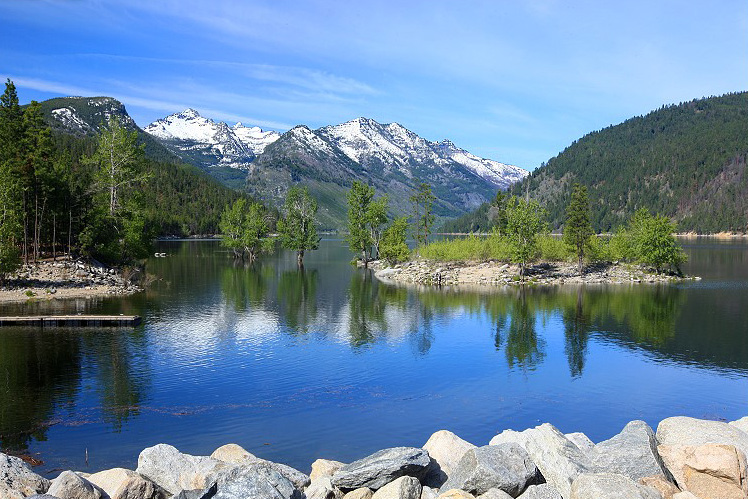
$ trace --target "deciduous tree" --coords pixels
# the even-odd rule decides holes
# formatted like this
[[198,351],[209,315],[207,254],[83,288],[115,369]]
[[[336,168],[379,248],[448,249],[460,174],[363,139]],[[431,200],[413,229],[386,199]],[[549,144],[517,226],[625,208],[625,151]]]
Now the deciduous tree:
[[295,186],[290,188],[285,199],[283,216],[278,222],[278,230],[283,247],[297,252],[297,265],[302,268],[305,251],[310,250],[316,250],[319,246],[320,239],[317,234],[316,225],[316,215],[318,208],[317,201],[310,196],[306,187]]

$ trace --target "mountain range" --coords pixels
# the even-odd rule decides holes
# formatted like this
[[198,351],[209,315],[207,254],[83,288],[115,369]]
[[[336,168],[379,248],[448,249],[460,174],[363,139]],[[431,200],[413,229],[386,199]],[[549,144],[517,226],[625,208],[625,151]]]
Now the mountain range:
[[410,208],[410,196],[421,182],[429,183],[435,196],[434,209],[437,216],[447,218],[466,213],[526,176],[528,172],[518,167],[475,156],[446,140],[435,142],[428,141],[397,123],[381,124],[371,119],[361,117],[342,124],[328,126],[313,130],[301,124],[283,134],[237,123],[233,125],[203,117],[195,109],[187,109],[155,121],[141,130],[129,116],[121,103],[109,97],[51,99],[43,104],[52,127],[83,135],[94,135],[110,115],[118,115],[122,123],[138,132],[150,155],[162,159],[178,160],[198,167],[230,186],[247,192],[269,204],[280,206],[289,187],[296,184],[305,184],[320,203],[319,220],[323,228],[342,228],[345,223],[347,206],[345,194],[355,180],[373,185],[379,195],[388,195],[392,215],[408,214]]

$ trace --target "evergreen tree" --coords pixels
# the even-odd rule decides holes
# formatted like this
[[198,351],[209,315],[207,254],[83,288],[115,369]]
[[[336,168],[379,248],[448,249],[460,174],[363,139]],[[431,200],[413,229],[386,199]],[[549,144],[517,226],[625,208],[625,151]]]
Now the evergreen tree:
[[317,201],[309,195],[307,187],[294,186],[289,189],[284,205],[284,215],[278,222],[278,230],[283,247],[297,252],[297,261],[299,268],[303,267],[303,260],[305,251],[318,249],[320,239],[317,234],[315,217],[318,209]]
[[20,188],[18,181],[20,150],[23,135],[22,130],[22,113],[18,104],[18,100],[14,84],[8,78],[5,90],[0,99],[0,281],[7,274],[16,269],[20,263],[17,247],[18,235],[21,229],[22,215]]
[[578,259],[578,271],[582,275],[585,250],[589,244],[590,237],[594,234],[590,219],[590,207],[586,187],[575,183],[573,190],[570,203],[567,209],[566,223],[564,225],[563,234],[563,238],[566,243],[573,248]]
[[496,229],[500,234],[504,234],[506,230],[507,220],[506,210],[509,197],[505,192],[499,191],[491,202],[488,215],[492,227]]
[[535,258],[538,252],[537,239],[538,234],[544,229],[542,209],[536,201],[513,197],[507,204],[507,222],[506,235],[512,247],[512,260],[520,265],[520,277],[524,280],[527,263]]
[[415,238],[418,244],[426,244],[429,235],[430,235],[435,218],[432,211],[433,202],[436,198],[432,193],[431,186],[426,183],[421,183],[410,198],[413,208],[415,228]]

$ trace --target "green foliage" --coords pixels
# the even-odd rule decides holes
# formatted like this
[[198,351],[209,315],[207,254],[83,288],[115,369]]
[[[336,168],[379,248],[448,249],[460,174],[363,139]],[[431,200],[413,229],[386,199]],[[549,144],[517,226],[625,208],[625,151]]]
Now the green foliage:
[[512,246],[512,261],[520,264],[520,276],[524,277],[526,264],[538,257],[538,248],[537,237],[545,228],[543,221],[543,211],[535,200],[526,200],[516,197],[511,199],[507,205],[507,220],[506,235]]
[[410,198],[413,208],[414,235],[418,244],[422,245],[426,243],[433,227],[434,221],[434,215],[432,209],[434,201],[437,198],[433,195],[430,184],[425,183],[420,183]]
[[588,186],[592,207],[592,226],[598,232],[612,231],[625,224],[638,208],[645,207],[654,213],[660,213],[677,221],[679,230],[704,233],[728,230],[748,231],[748,174],[746,168],[748,153],[748,91],[663,107],[644,116],[632,118],[620,124],[584,136],[511,189],[514,194],[521,195],[527,191],[547,208],[551,228],[562,226],[568,204],[568,186],[575,182]]
[[625,260],[653,266],[659,272],[667,267],[680,273],[680,265],[686,260],[686,255],[673,236],[675,225],[666,217],[660,215],[652,216],[645,207],[636,212],[625,229],[621,229],[612,237],[609,245],[611,256],[616,259]]
[[317,234],[315,217],[318,209],[317,201],[309,195],[307,188],[294,186],[288,190],[284,206],[284,216],[278,222],[277,228],[280,235],[281,244],[286,248],[297,252],[298,265],[303,267],[303,259],[305,250],[314,250],[318,248],[320,239]]
[[223,236],[222,241],[223,246],[233,251],[234,255],[242,258],[246,257],[253,262],[261,253],[272,251],[273,241],[270,237],[270,223],[267,211],[262,204],[252,202],[248,204],[245,199],[238,199],[231,205],[227,205],[221,217],[220,228]]
[[560,238],[549,235],[540,234],[536,238],[536,242],[539,258],[546,261],[568,261],[573,256],[567,244]]
[[570,202],[567,209],[566,220],[564,225],[563,238],[565,243],[572,247],[577,257],[579,273],[582,274],[585,251],[588,247],[590,243],[590,239],[594,233],[590,220],[590,208],[587,193],[587,188],[575,183]]
[[382,229],[388,219],[387,215],[388,199],[386,195],[374,200],[375,191],[374,187],[355,180],[347,194],[348,208],[348,232],[347,239],[351,251],[361,254],[361,260],[366,264],[372,257],[372,246],[375,246],[378,252],[382,237]]
[[393,264],[407,260],[410,255],[410,251],[406,243],[406,239],[408,227],[408,222],[406,217],[400,217],[395,219],[389,227],[384,231],[379,248],[379,257]]

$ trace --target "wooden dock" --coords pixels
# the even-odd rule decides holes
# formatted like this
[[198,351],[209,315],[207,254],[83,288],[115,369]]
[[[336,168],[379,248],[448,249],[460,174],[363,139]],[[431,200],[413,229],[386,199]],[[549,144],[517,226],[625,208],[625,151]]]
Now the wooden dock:
[[0,327],[5,326],[69,327],[132,327],[141,324],[142,320],[141,316],[111,315],[61,315],[59,316],[28,316],[0,317]]

